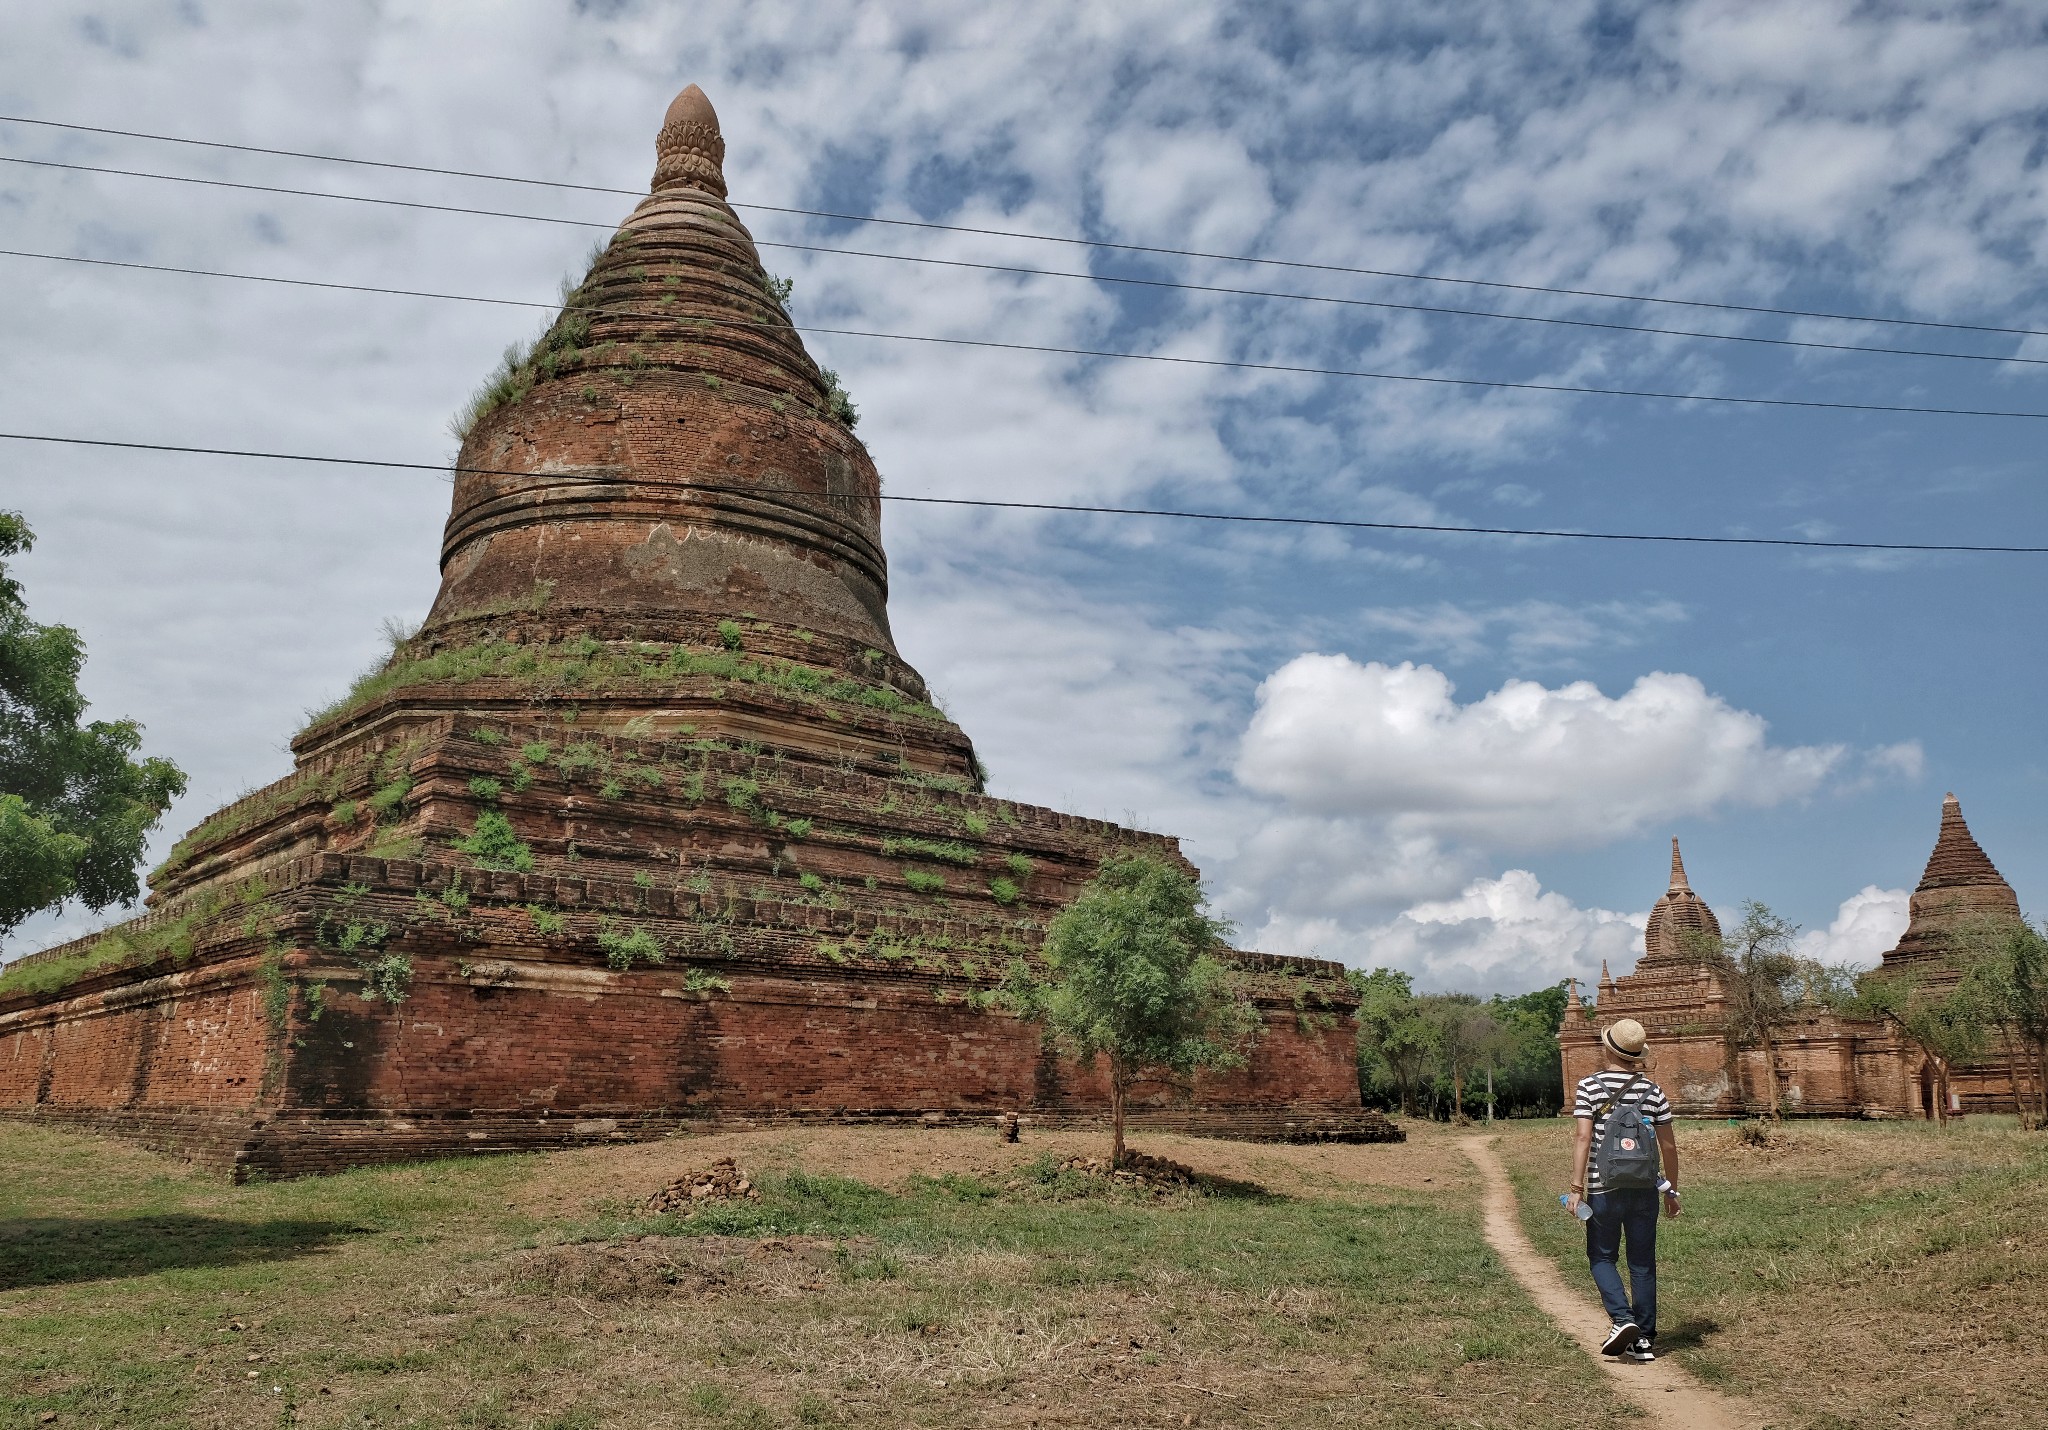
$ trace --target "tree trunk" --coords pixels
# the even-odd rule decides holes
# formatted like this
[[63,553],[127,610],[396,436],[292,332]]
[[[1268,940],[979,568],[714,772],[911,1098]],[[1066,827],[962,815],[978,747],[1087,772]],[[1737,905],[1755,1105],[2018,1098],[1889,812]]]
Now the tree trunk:
[[1112,1170],[1123,1165],[1126,1156],[1125,1131],[1127,1072],[1120,1059],[1112,1056],[1110,1083],[1112,1122]]
[[1462,1082],[1462,1066],[1455,1062],[1452,1067],[1454,1104],[1452,1119],[1454,1123],[1463,1124],[1466,1120],[1463,1105]]
[[1765,1064],[1765,1077],[1768,1100],[1768,1117],[1773,1121],[1780,1121],[1783,1102],[1780,1092],[1780,1083],[1775,1051],[1775,1042],[1766,1030],[1759,1039]]
[[2006,1026],[1999,1031],[2006,1058],[2009,1084],[2019,1126],[2023,1130],[2029,1130],[2032,1110],[2032,1088],[2023,1086],[2021,1074],[2022,1059],[2016,1047],[2010,1028]]
[[1495,1098],[1493,1078],[1493,1064],[1489,1061],[1486,1070],[1486,1122],[1491,1125],[1495,1118]]
[[1947,1062],[1935,1057],[1932,1061],[1935,1069],[1935,1086],[1936,1106],[1938,1125],[1945,1129],[1950,1121],[1950,1092]]

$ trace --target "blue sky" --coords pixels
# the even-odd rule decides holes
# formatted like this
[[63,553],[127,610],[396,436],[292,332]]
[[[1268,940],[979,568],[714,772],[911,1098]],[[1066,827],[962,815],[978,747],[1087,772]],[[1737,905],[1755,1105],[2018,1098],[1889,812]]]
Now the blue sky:
[[[696,80],[720,109],[733,199],[1352,266],[1689,299],[2048,330],[2048,18],[2027,5],[645,5],[186,5],[148,9],[50,3],[14,17],[0,67],[0,112],[41,118],[638,189],[666,100]],[[1409,967],[1424,985],[1511,991],[1631,963],[1675,833],[1700,892],[1724,912],[1759,897],[1806,926],[1820,955],[1869,959],[1895,937],[1949,788],[2028,908],[2043,902],[2041,557],[1823,555],[1452,536],[1406,537],[893,507],[886,516],[898,641],[980,745],[999,793],[1180,833],[1249,945]],[[811,349],[846,378],[889,491],[1481,525],[2048,544],[2041,421],[1758,409],[1439,387],[817,337]],[[0,503],[26,512],[41,538],[22,570],[38,615],[82,630],[97,709],[136,717],[194,779],[164,838],[289,768],[288,734],[377,655],[384,617],[418,618],[431,597],[448,488],[434,478],[9,446],[0,453]],[[451,454],[445,419],[531,319],[507,310],[1,261],[0,425],[10,429],[437,461]],[[1889,404],[2048,411],[2048,366],[1834,353],[1018,276],[765,248],[808,324],[1377,371]],[[511,297],[546,297],[590,244],[586,231],[0,165],[5,247]],[[2048,359],[2048,339],[1754,316],[742,213],[760,240],[1720,332]],[[0,126],[0,153],[616,221],[632,201]],[[10,953],[93,926],[77,909],[23,931]]]

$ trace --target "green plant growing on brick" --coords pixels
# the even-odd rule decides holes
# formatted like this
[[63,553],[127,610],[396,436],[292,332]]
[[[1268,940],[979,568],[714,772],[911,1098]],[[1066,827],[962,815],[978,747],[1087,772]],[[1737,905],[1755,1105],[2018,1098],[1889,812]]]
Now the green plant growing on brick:
[[488,746],[497,746],[503,738],[498,732],[487,727],[478,727],[472,731],[473,738],[479,742]]
[[971,847],[954,841],[940,841],[914,837],[889,837],[882,841],[882,852],[885,857],[911,856],[941,861],[963,866],[973,865],[979,857],[977,851]]
[[406,1000],[414,973],[413,966],[408,956],[392,951],[363,964],[365,984],[362,996],[365,1001],[380,1001],[394,1006]]
[[989,888],[992,896],[998,904],[1008,906],[1017,902],[1020,892],[1018,885],[1007,878],[998,877],[990,881]]
[[943,892],[946,887],[946,881],[943,875],[906,865],[903,871],[904,882],[914,891],[930,895]]
[[468,894],[456,884],[450,884],[442,890],[438,897],[439,903],[446,909],[458,915],[466,913],[471,903]]
[[816,947],[816,951],[819,955],[836,964],[843,964],[849,961],[849,956],[840,943],[829,941],[819,943]]
[[599,792],[601,797],[607,800],[617,800],[623,798],[626,792],[626,787],[622,781],[616,778],[607,779],[601,786]]
[[609,773],[610,760],[607,754],[595,744],[585,741],[571,744],[563,749],[555,761],[558,773],[566,779],[572,779],[597,772]]
[[758,802],[760,787],[756,781],[740,777],[724,779],[721,786],[727,803],[733,809],[745,811],[754,809]]
[[763,286],[769,298],[780,308],[786,309],[794,287],[794,279],[787,277],[764,273],[762,280]]
[[522,792],[530,788],[533,782],[532,768],[516,757],[511,762],[510,769],[511,787],[516,792]]
[[704,997],[715,992],[730,992],[731,984],[728,979],[692,966],[686,971],[683,981],[684,990]]
[[1033,874],[1035,870],[1034,862],[1028,857],[1021,854],[1011,854],[1004,859],[1004,866],[1014,878],[1020,882],[1028,880]]
[[966,833],[971,837],[977,839],[985,838],[990,830],[990,824],[987,818],[977,813],[969,811],[961,814],[961,824]]
[[823,891],[825,887],[824,878],[813,872],[806,871],[799,874],[798,882],[802,888],[811,893],[818,893]]
[[371,794],[366,801],[373,813],[380,821],[388,817],[401,806],[413,783],[409,774],[401,773]]
[[802,840],[809,838],[813,828],[813,821],[806,817],[788,819],[784,827],[785,832],[791,839]]
[[501,812],[490,808],[479,813],[474,831],[470,836],[454,842],[454,849],[472,858],[479,866],[490,869],[530,873],[535,865],[531,847],[520,840],[509,819]]
[[520,755],[525,762],[534,766],[545,766],[553,753],[552,746],[546,742],[529,742],[522,745]]
[[496,803],[503,793],[503,784],[495,778],[486,776],[472,777],[468,783],[468,789],[473,796],[484,803]]
[[550,937],[559,935],[563,932],[565,921],[561,913],[530,903],[525,909],[535,931],[543,936]]
[[354,826],[359,816],[359,807],[355,800],[344,800],[334,805],[329,814],[335,823],[345,828]]
[[601,917],[597,929],[597,941],[611,967],[620,971],[627,971],[637,962],[655,964],[665,963],[666,954],[657,938],[646,927],[637,925],[625,930],[607,917]]
[[722,645],[727,651],[738,652],[743,649],[743,636],[742,629],[737,622],[727,619],[718,622],[717,631]]
[[859,412],[835,370],[824,369],[821,374],[827,390],[826,401],[826,413],[851,431],[858,424]]
[[637,888],[644,890],[651,890],[654,881],[650,872],[643,869],[635,872],[633,876],[633,882]]

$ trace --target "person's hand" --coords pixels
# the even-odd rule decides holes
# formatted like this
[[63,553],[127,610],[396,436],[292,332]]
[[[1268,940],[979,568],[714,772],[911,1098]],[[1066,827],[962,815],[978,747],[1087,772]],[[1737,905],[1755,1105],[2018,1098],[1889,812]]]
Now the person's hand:
[[1681,1201],[1676,1191],[1664,1193],[1663,1200],[1665,1213],[1668,1218],[1677,1219],[1681,1214],[1682,1210]]
[[1582,1200],[1581,1194],[1577,1192],[1568,1192],[1566,1196],[1566,1208],[1573,1216],[1577,1216]]

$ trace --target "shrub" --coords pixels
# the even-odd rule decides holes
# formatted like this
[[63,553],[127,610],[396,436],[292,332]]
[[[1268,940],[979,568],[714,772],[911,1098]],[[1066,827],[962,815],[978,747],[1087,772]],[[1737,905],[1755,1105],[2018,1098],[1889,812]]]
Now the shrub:
[[566,922],[559,912],[546,909],[538,905],[529,904],[526,911],[536,932],[544,936],[553,936],[561,934]]
[[657,964],[665,961],[666,955],[657,938],[643,926],[636,926],[623,932],[608,919],[601,919],[597,931],[597,940],[611,967],[621,971],[629,970],[636,961]]
[[799,875],[799,884],[807,891],[815,893],[824,890],[825,882],[817,873],[805,871]]
[[413,785],[409,775],[401,774],[371,794],[366,801],[371,809],[380,819],[389,815],[400,806]]
[[331,810],[331,817],[338,824],[344,827],[353,827],[358,817],[358,804],[352,800],[344,800],[334,805]]
[[468,787],[472,795],[478,799],[487,803],[494,803],[501,797],[503,787],[497,779],[478,775],[468,782]]
[[748,810],[755,807],[759,794],[759,784],[751,779],[734,777],[723,780],[722,787],[728,805],[737,810]]
[[1034,872],[1035,866],[1031,859],[1021,854],[1011,854],[1004,859],[1004,864],[1014,878],[1020,881],[1028,880]]
[[961,818],[962,826],[970,837],[978,839],[986,837],[990,829],[989,821],[982,815],[972,812],[965,812]]
[[946,881],[943,875],[907,866],[903,872],[906,884],[914,891],[926,894],[935,894],[945,891]]
[[828,415],[850,430],[856,426],[859,419],[859,412],[836,372],[830,369],[825,369],[821,372],[827,388],[826,408]]
[[552,748],[547,742],[528,742],[521,747],[521,756],[529,764],[536,766],[545,766],[552,754]]
[[454,848],[471,857],[482,867],[526,873],[532,871],[534,864],[532,848],[519,839],[509,819],[498,810],[484,810],[479,815],[474,832],[466,838],[455,842]]
[[990,882],[989,887],[992,897],[1000,904],[1006,906],[1014,904],[1020,895],[1019,885],[1008,879],[999,877]]
[[809,836],[813,827],[813,821],[808,818],[797,818],[786,821],[785,832],[793,839],[802,840]]
[[717,628],[721,643],[726,650],[736,652],[743,649],[742,628],[734,621],[727,619],[719,622]]

